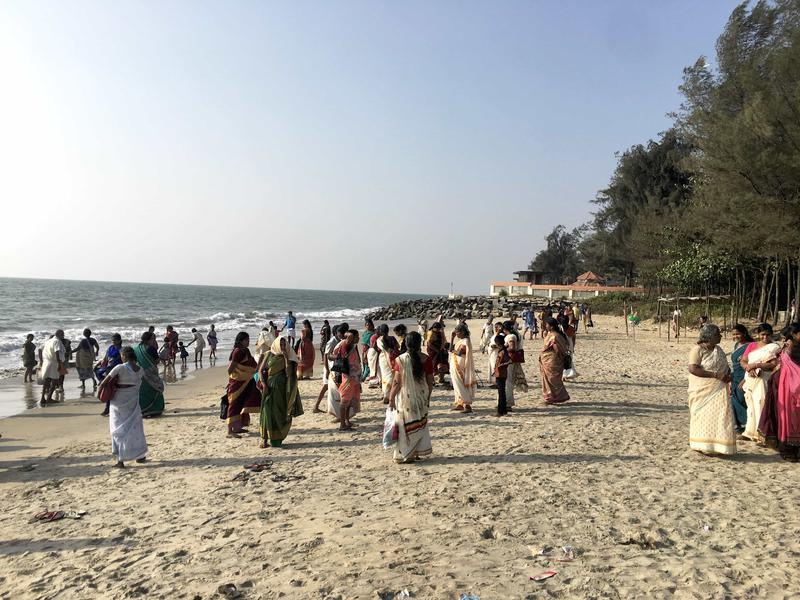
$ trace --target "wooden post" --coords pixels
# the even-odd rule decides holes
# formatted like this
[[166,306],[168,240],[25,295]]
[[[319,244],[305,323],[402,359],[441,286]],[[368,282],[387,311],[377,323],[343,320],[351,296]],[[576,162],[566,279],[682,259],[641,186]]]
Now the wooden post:
[[627,308],[625,304],[623,302],[623,317],[625,324],[626,333],[626,337],[629,337],[629,329],[627,316],[626,311],[627,313]]
[[658,333],[659,339],[661,336],[661,302],[660,297],[657,304],[657,315],[658,329]]

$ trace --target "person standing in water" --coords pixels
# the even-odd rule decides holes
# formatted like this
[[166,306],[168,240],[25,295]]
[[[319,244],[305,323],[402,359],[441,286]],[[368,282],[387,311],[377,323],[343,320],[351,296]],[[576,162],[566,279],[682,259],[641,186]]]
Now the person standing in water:
[[34,335],[29,333],[26,337],[26,341],[23,345],[23,365],[26,370],[24,376],[24,382],[34,382],[34,370],[37,364],[35,353],[36,345],[33,343]]
[[217,334],[215,330],[215,324],[210,324],[210,330],[206,337],[210,349],[209,354],[209,360],[216,359],[216,349],[218,342]]
[[206,343],[204,338],[202,334],[198,332],[196,328],[192,328],[191,331],[193,337],[192,341],[188,343],[186,347],[190,346],[195,343],[194,354],[194,360],[196,367],[198,363],[198,356],[201,367],[202,365],[203,353]]

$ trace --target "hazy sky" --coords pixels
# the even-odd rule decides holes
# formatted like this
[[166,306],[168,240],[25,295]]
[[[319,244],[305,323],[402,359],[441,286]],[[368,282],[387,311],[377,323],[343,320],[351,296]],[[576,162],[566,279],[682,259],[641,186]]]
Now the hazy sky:
[[587,220],[596,191],[609,182],[617,151],[655,136],[670,124],[665,113],[678,107],[681,70],[703,53],[710,56],[735,0],[490,2],[202,1],[5,1],[0,2],[0,197],[4,229],[0,250],[0,276],[7,276],[443,293],[454,283],[457,293],[485,292],[491,279],[509,279],[514,270],[525,268],[555,223],[575,226]]

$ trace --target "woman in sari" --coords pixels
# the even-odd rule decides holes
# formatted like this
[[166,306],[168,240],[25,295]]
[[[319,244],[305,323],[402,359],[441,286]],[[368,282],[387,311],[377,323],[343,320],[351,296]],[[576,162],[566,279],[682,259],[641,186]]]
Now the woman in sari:
[[731,394],[730,398],[735,420],[735,425],[737,434],[741,434],[745,429],[747,418],[747,407],[743,387],[743,383],[745,372],[740,362],[743,355],[748,346],[753,340],[745,326],[741,324],[736,324],[732,331],[732,336],[734,340],[734,348],[731,354],[731,362],[732,366],[731,377]]
[[362,370],[361,380],[370,382],[375,381],[379,381],[378,366],[378,354],[372,343],[372,338],[375,333],[375,329],[374,322],[368,318],[365,321],[365,329],[361,336],[362,354],[361,358]]
[[515,404],[514,392],[518,390],[524,392],[528,392],[528,384],[523,370],[524,358],[521,337],[517,330],[517,326],[512,319],[503,323],[503,330],[505,347],[511,357],[512,362],[507,368],[506,391],[507,408],[509,412],[513,412],[513,407]]
[[165,406],[163,393],[165,384],[159,375],[158,366],[158,354],[151,344],[151,337],[155,337],[153,333],[146,332],[142,335],[140,344],[133,348],[136,355],[138,365],[142,370],[142,380],[139,390],[139,403],[142,416],[147,417],[159,416],[163,413]]
[[376,340],[375,346],[378,353],[378,361],[384,404],[388,404],[389,400],[389,395],[393,381],[394,375],[393,365],[396,358],[399,354],[399,345],[396,339],[389,335],[389,328],[387,324],[382,324],[378,329],[378,336]]
[[240,434],[247,431],[243,428],[250,424],[250,413],[259,413],[261,408],[261,394],[258,389],[254,377],[258,366],[248,348],[250,339],[248,334],[242,331],[238,333],[235,339],[234,346],[229,358],[227,394],[228,404],[227,425],[228,437],[240,437]]
[[300,335],[297,352],[299,361],[297,364],[297,376],[298,380],[304,380],[311,379],[316,353],[313,343],[313,332],[311,324],[308,320],[304,320],[302,329]]
[[777,357],[780,351],[780,346],[772,341],[773,331],[771,326],[765,322],[756,327],[757,341],[748,345],[739,362],[746,373],[744,379],[743,386],[747,408],[747,417],[745,429],[740,438],[752,441],[758,441],[758,434],[757,429],[760,421],[762,409],[766,396],[769,380],[777,363]]
[[116,390],[110,401],[111,405],[109,423],[112,446],[112,454],[116,457],[117,461],[114,467],[125,468],[125,461],[134,460],[138,463],[145,463],[148,450],[143,427],[142,416],[138,400],[143,371],[137,363],[136,354],[133,348],[126,347],[122,349],[122,356],[125,362],[112,368],[100,384],[101,389],[108,385],[116,377]]
[[475,375],[473,351],[468,328],[461,323],[455,329],[454,345],[450,357],[450,371],[455,397],[454,403],[450,410],[471,413],[477,384]]
[[700,329],[698,342],[690,351],[688,369],[689,373],[688,404],[690,412],[690,424],[689,441],[691,449],[706,454],[732,455],[736,453],[736,438],[732,408],[728,393],[728,384],[731,380],[730,371],[724,351],[720,348],[721,334],[719,328],[712,324],[706,324]]
[[338,344],[334,351],[334,362],[337,358],[346,360],[348,368],[346,372],[337,374],[337,387],[339,394],[339,406],[340,430],[349,430],[355,427],[349,418],[359,411],[361,394],[361,376],[362,370],[358,345],[359,336],[357,330],[348,330],[344,340]]
[[[121,351],[122,347],[122,340],[120,334],[112,334],[111,344],[107,349],[105,356],[96,366],[94,372],[97,380],[102,381],[107,373],[116,366],[122,363]],[[106,402],[104,410],[100,416],[109,416],[110,403]]]
[[783,459],[792,462],[800,462],[800,323],[794,323],[781,330],[784,337],[784,346],[776,369],[771,377],[758,429],[766,445],[778,449]]
[[218,342],[217,334],[215,328],[215,324],[210,324],[210,330],[206,337],[209,347],[209,360],[216,359],[216,350]]
[[75,355],[75,359],[76,367],[81,384],[82,391],[85,391],[85,382],[90,379],[93,381],[93,390],[97,389],[98,382],[95,380],[93,367],[99,348],[96,340],[91,337],[91,330],[85,329],[83,332],[83,337],[78,345]]
[[493,332],[490,339],[485,343],[488,350],[487,380],[490,386],[496,386],[495,375],[495,370],[498,357],[501,349],[495,343],[497,336],[502,334],[503,330],[502,323],[497,322],[492,326]]
[[398,427],[398,439],[394,452],[394,460],[399,463],[409,463],[432,453],[432,443],[427,426],[431,392],[433,387],[433,364],[429,357],[421,353],[422,336],[417,332],[409,332],[405,339],[407,351],[399,356],[394,365],[396,375],[389,396],[390,407],[396,410],[396,423]]
[[298,365],[298,358],[285,338],[277,338],[269,351],[263,358],[260,367],[260,376],[263,386],[260,422],[261,448],[266,448],[268,444],[273,447],[280,447],[287,436],[291,427],[293,418],[304,414],[298,391],[296,370]]
[[445,376],[449,371],[448,356],[448,352],[446,348],[446,340],[443,327],[441,322],[437,320],[432,324],[427,336],[426,347],[427,355],[431,360],[433,365],[434,373],[438,379],[437,385],[445,385]]
[[569,350],[569,343],[559,328],[558,322],[551,317],[544,320],[543,326],[547,333],[545,338],[545,342],[539,356],[540,373],[544,400],[546,404],[558,404],[568,401],[570,397],[563,383],[563,373],[565,365],[565,360]]

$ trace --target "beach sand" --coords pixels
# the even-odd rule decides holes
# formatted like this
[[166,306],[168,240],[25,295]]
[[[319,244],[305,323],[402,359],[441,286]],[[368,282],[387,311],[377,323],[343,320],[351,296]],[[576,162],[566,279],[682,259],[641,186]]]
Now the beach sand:
[[[151,452],[149,463],[113,470],[107,421],[98,416],[100,404],[88,398],[0,420],[0,598],[299,598],[378,599],[407,589],[413,598],[458,598],[461,593],[477,594],[483,600],[517,598],[796,598],[800,593],[800,466],[783,462],[774,452],[743,442],[735,459],[708,458],[688,450],[685,365],[690,342],[668,343],[644,326],[629,340],[621,318],[596,316],[592,333],[579,335],[575,362],[581,377],[567,385],[573,400],[563,406],[547,407],[541,403],[537,358],[540,342],[526,342],[526,373],[532,391],[518,396],[514,415],[494,419],[495,390],[481,389],[472,415],[449,412],[453,392],[436,388],[430,418],[434,457],[418,464],[397,466],[379,442],[385,408],[375,390],[367,390],[356,432],[337,432],[329,416],[310,413],[320,386],[318,362],[316,380],[300,383],[306,414],[296,419],[284,449],[259,450],[257,436],[226,440],[217,402],[225,383],[224,368],[209,369],[168,388],[165,416],[144,422]],[[30,516],[43,509],[87,510],[83,519],[29,524]],[[275,463],[265,472],[244,474],[243,465],[267,458]],[[556,562],[564,545],[574,547],[574,561]],[[550,569],[559,573],[542,583],[529,577]],[[484,376],[485,355],[475,364]],[[470,324],[477,339],[481,323]]]

